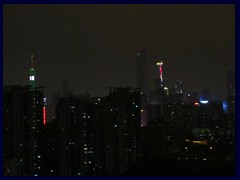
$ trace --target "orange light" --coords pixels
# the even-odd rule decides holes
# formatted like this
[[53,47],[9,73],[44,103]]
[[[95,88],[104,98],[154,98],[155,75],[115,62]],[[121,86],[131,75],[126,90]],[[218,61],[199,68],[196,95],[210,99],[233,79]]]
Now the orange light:
[[207,145],[208,143],[208,141],[207,140],[204,140],[200,141],[192,141],[192,143],[203,145]]
[[200,104],[196,102],[195,101],[194,105],[197,106]]

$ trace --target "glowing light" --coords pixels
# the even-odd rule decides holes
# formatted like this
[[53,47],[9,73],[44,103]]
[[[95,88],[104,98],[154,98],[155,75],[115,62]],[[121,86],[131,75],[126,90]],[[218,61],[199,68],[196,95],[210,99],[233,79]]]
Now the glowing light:
[[29,76],[30,81],[34,81],[35,79],[35,77],[33,76]]
[[201,100],[200,103],[203,104],[208,104],[210,102],[207,100]]
[[208,143],[208,141],[206,140],[202,140],[204,141],[192,141],[192,143],[203,145],[207,145]]
[[223,101],[222,103],[222,107],[225,113],[228,111],[228,106],[227,102]]
[[162,60],[161,62],[157,62],[156,65],[163,65],[163,64]]
[[46,107],[43,107],[43,125],[46,125]]
[[141,112],[143,112],[143,109],[141,109]]
[[192,141],[188,139],[185,139],[185,142],[191,142],[195,144],[206,145],[208,144],[208,141],[207,140],[197,141]]
[[200,104],[196,102],[195,101],[194,105],[197,106]]

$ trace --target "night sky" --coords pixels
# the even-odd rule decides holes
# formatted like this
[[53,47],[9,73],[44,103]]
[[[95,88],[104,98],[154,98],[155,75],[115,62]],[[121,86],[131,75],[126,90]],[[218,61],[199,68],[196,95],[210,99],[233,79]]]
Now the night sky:
[[4,36],[3,53],[3,85],[28,85],[28,73],[30,66],[30,54],[34,54],[37,74],[36,86],[47,86],[45,91],[48,98],[57,91],[61,92],[61,84],[66,80],[69,84],[69,89],[75,94],[83,94],[87,91],[93,96],[104,96],[108,94],[108,87],[115,86],[129,86],[136,87],[137,82],[136,71],[137,48],[148,48],[148,82],[150,91],[154,89],[154,80],[156,76],[155,61],[162,60],[164,64],[163,77],[166,87],[172,87],[175,80],[182,80],[184,84],[184,92],[193,91],[201,92],[204,88],[212,89],[213,95],[216,95],[222,99],[226,99],[227,71],[235,69],[235,5],[162,5],[157,5],[3,5],[3,30]]

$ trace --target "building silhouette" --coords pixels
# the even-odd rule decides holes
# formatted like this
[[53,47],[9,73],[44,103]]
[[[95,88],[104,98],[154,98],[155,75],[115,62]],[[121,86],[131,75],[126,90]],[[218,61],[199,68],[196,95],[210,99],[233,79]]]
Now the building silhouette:
[[236,120],[235,115],[235,71],[231,71],[233,70],[227,72],[227,97],[228,111],[228,115],[229,125],[231,128],[230,134],[232,134],[235,138],[235,118]]
[[4,175],[23,175],[36,176],[41,175],[41,170],[42,166],[41,161],[41,135],[43,124],[43,90],[33,90],[31,86],[4,86],[4,113],[4,161],[6,162],[4,165]]
[[60,175],[66,176],[91,175],[119,175],[127,170],[133,163],[137,161],[140,155],[140,129],[141,125],[140,118],[140,108],[141,110],[140,98],[141,92],[138,90],[133,90],[130,88],[110,88],[110,92],[108,96],[102,98],[78,97],[74,96],[70,97],[60,98],[57,108],[57,117],[56,121],[60,124],[59,128],[60,138]]
[[146,48],[142,48],[138,50],[137,54],[137,58],[136,62],[137,66],[137,88],[141,89],[141,91],[144,95],[148,95],[148,91],[147,74],[147,50]]
[[65,176],[94,175],[94,160],[93,162],[94,155],[94,151],[93,147],[94,143],[93,124],[92,113],[92,109],[91,104],[88,98],[86,99],[72,96],[68,97],[60,98],[59,102],[56,109],[57,115],[57,120],[59,124],[60,152],[60,175]]

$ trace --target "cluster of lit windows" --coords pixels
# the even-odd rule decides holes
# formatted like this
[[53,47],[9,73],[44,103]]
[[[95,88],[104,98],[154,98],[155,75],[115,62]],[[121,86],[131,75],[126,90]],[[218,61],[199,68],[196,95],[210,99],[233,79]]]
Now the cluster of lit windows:
[[35,76],[29,76],[29,80],[32,81],[36,80],[35,79]]

